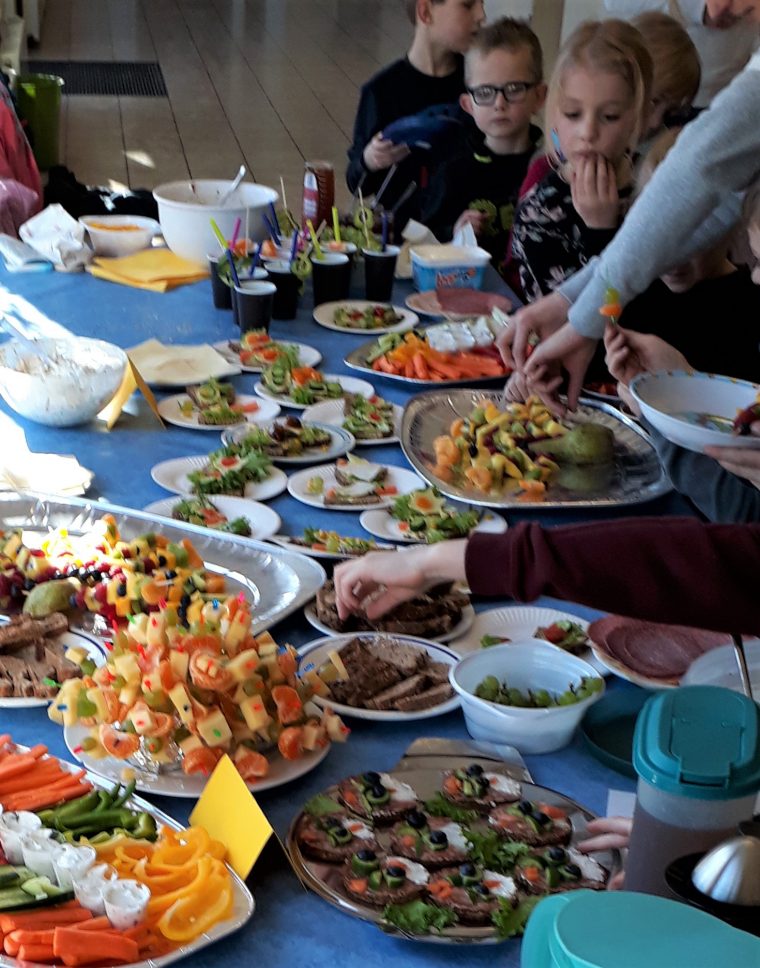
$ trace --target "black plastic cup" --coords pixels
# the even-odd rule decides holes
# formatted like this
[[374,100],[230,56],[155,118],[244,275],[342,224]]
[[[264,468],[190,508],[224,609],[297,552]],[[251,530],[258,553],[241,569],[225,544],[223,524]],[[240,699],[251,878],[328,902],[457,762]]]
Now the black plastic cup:
[[218,309],[232,309],[232,292],[231,287],[227,286],[218,274],[218,264],[220,256],[215,255],[208,255],[208,262],[214,307]]
[[370,301],[383,303],[391,301],[397,259],[400,250],[397,246],[387,245],[384,252],[362,248],[365,266],[365,298]]
[[267,269],[269,279],[276,287],[273,301],[272,318],[276,320],[291,320],[296,318],[300,291],[300,280],[291,270],[289,261],[283,260],[268,262]]
[[240,286],[235,286],[233,292],[233,310],[238,324],[242,333],[252,330],[263,330],[268,331],[272,315],[273,299],[276,289],[274,283],[267,281],[252,280],[241,280]]
[[344,254],[324,252],[321,260],[312,255],[311,259],[312,269],[313,298],[315,307],[328,302],[339,301],[347,298],[349,293],[351,274],[351,263],[349,257]]

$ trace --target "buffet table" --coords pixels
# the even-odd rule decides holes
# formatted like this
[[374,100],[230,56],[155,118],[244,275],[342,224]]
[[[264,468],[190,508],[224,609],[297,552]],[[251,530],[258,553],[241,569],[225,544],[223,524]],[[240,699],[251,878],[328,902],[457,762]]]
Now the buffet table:
[[[496,953],[491,946],[445,947],[384,937],[375,927],[349,918],[302,888],[279,849],[271,843],[248,880],[256,900],[256,915],[242,931],[188,959],[187,965],[231,965],[253,960],[262,965],[296,964],[304,968],[332,964],[378,968],[396,955],[408,966],[487,964]],[[10,274],[0,270],[0,298],[12,293],[31,301],[38,310],[78,335],[100,337],[126,348],[153,337],[169,343],[211,343],[236,336],[230,311],[214,310],[208,282],[185,286],[164,295],[118,286],[85,275],[41,274]],[[47,428],[12,416],[23,429],[30,451],[72,454],[96,475],[88,496],[139,509],[167,494],[150,479],[150,468],[159,461],[175,457],[204,454],[217,445],[217,435],[169,426],[162,431],[142,398],[136,394],[110,434],[99,425],[68,429]],[[460,712],[415,724],[377,724],[349,719],[353,732],[347,745],[336,745],[319,767],[291,784],[259,795],[259,801],[279,835],[283,837],[296,811],[307,798],[345,776],[371,769],[389,769],[401,758],[408,745],[418,736],[468,738]],[[557,754],[525,758],[536,782],[559,790],[596,812],[605,811],[609,787],[631,791],[633,783],[596,762],[578,737],[570,747]],[[288,338],[317,347],[323,355],[322,370],[332,373],[351,373],[342,362],[344,355],[369,337],[330,332],[311,321],[311,298],[308,291],[296,321],[271,323],[274,338]],[[69,759],[60,728],[49,722],[44,709],[0,710],[0,729],[21,743],[46,743],[54,754]],[[269,502],[282,518],[284,534],[300,534],[306,525],[326,527],[362,537],[358,515],[311,509],[285,494]],[[623,515],[690,513],[685,501],[672,494],[648,504],[621,509],[563,512],[528,509],[509,514],[509,523],[530,517],[549,524]],[[272,630],[277,640],[299,646],[320,636],[297,614]],[[194,801],[155,797],[156,806],[185,822]],[[402,406],[412,394],[395,384],[379,379],[375,381],[375,391]],[[372,460],[407,466],[398,444],[372,448]],[[496,955],[505,966],[519,964],[519,945],[508,941]],[[232,379],[240,392],[251,393],[257,375],[245,374]],[[587,608],[561,605],[588,619],[597,614]],[[396,302],[401,303],[410,289],[408,284],[398,285]],[[611,679],[607,687],[619,691],[635,688]],[[475,601],[476,610],[504,603]],[[499,286],[495,273],[491,278],[492,288]],[[540,604],[557,605],[548,598]]]

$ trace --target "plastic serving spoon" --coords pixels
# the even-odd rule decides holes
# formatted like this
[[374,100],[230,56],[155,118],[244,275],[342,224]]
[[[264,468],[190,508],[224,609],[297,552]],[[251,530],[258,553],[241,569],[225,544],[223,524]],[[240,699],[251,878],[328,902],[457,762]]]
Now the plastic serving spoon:
[[246,165],[241,165],[237,173],[230,186],[223,194],[220,198],[218,204],[220,207],[224,207],[237,189],[242,181],[247,171]]

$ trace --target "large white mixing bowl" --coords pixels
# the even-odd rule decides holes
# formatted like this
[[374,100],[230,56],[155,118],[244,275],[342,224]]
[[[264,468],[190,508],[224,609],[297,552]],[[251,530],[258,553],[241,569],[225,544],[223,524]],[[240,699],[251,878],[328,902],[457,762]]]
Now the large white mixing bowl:
[[210,219],[214,219],[226,239],[231,239],[237,217],[245,227],[247,210],[250,238],[261,239],[269,236],[262,218],[269,205],[278,199],[278,194],[274,189],[258,184],[242,182],[222,208],[218,203],[231,186],[231,180],[187,180],[167,183],[159,186],[152,192],[158,204],[160,226],[167,245],[176,255],[207,267],[207,255],[220,252],[219,243],[210,225]]

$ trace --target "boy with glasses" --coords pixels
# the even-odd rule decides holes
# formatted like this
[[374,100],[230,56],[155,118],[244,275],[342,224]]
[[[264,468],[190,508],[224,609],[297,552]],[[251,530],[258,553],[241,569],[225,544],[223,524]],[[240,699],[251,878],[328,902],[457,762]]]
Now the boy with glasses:
[[450,239],[459,228],[469,223],[473,228],[480,244],[492,253],[494,266],[499,267],[505,257],[519,189],[541,136],[540,129],[530,122],[543,105],[547,90],[542,77],[542,53],[539,40],[526,23],[510,18],[504,18],[480,30],[465,58],[466,93],[459,98],[462,109],[473,118],[477,130],[462,152],[437,166],[425,202],[421,220],[442,240]]

